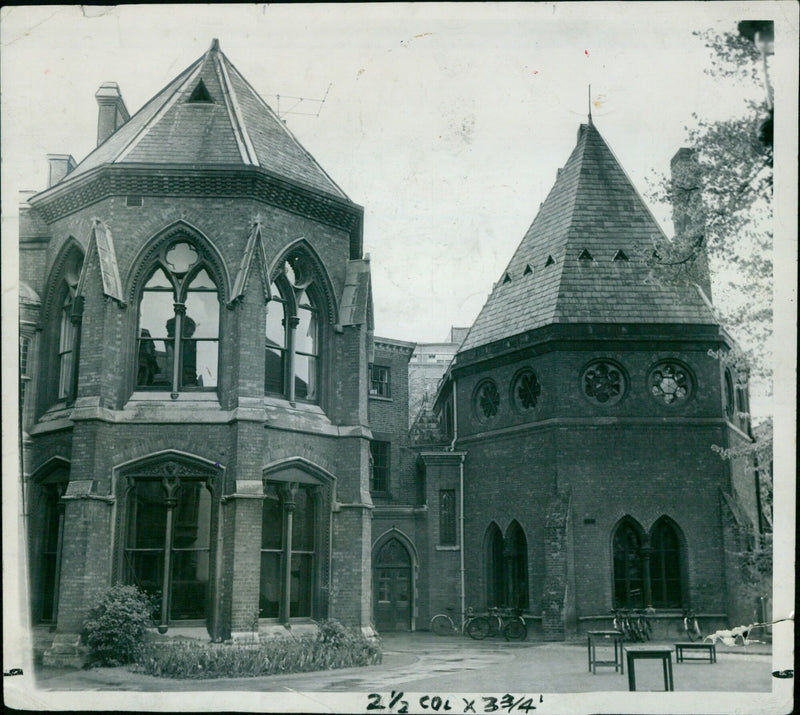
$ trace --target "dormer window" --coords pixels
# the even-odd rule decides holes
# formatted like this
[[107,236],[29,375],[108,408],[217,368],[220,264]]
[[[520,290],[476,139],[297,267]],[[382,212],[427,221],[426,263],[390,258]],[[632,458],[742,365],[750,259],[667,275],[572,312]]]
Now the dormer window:
[[202,79],[200,79],[186,102],[191,103],[213,103],[214,100],[211,97]]
[[545,267],[555,264],[555,260],[553,259],[552,255],[548,255],[548,256],[545,263]]
[[586,249],[584,249],[580,254],[578,258],[580,259],[578,260],[587,260],[592,261],[593,257],[590,252]]
[[529,275],[533,273],[533,270],[529,264],[526,264],[525,268],[523,272],[523,275]]
[[625,252],[620,249],[616,253],[613,258],[613,261],[628,261],[629,259]]

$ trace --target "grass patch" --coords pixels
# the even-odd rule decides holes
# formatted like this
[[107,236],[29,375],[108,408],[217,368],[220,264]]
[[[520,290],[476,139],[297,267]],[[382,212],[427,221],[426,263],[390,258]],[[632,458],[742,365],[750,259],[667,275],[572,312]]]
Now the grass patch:
[[252,644],[220,644],[188,640],[151,641],[146,644],[140,657],[137,669],[150,675],[186,679],[197,679],[247,677],[305,672],[379,664],[383,658],[380,640],[369,640],[359,631],[348,630],[335,620],[320,623],[319,633],[290,638],[278,638]]

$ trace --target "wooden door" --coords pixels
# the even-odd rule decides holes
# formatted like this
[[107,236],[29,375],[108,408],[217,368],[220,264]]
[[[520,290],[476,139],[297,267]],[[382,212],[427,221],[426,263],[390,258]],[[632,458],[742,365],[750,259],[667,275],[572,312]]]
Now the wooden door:
[[379,632],[410,631],[413,606],[411,558],[403,545],[396,539],[391,539],[381,549],[377,556],[374,571],[374,611],[376,626]]

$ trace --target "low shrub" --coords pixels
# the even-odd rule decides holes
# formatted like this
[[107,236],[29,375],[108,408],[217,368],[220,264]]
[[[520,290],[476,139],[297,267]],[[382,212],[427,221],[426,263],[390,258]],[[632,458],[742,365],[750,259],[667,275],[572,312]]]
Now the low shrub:
[[293,638],[277,638],[253,644],[220,644],[188,640],[149,642],[139,658],[140,668],[147,674],[166,677],[200,679],[227,677],[247,677],[315,671],[378,664],[382,659],[382,649],[379,640],[369,640],[360,632],[347,629],[337,621],[321,622],[319,633]]
[[135,586],[115,585],[104,592],[98,604],[89,612],[87,620],[83,623],[83,638],[90,650],[89,661],[91,665],[103,665],[114,666],[138,661],[141,655],[150,621],[150,604],[147,596]]

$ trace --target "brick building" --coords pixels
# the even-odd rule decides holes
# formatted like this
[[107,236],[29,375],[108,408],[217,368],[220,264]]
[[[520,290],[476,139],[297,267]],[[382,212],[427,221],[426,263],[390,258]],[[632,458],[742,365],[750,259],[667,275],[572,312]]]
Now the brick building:
[[447,368],[451,362],[469,329],[461,327],[451,327],[446,340],[434,343],[417,343],[412,354],[409,364],[409,419],[413,422],[424,402],[432,402],[436,395],[439,383]]
[[50,187],[26,200],[20,218],[22,352],[24,379],[23,435],[33,623],[58,624],[50,657],[73,655],[85,612],[112,581],[134,582],[156,596],[160,630],[201,626],[215,639],[329,616],[369,630],[372,622],[370,577],[371,515],[367,369],[371,340],[370,265],[362,254],[362,208],[351,201],[303,148],[222,53],[217,42],[131,117],[114,82],[98,89],[98,146],[77,166],[70,156],[50,155]]
[[[463,467],[453,461],[444,472],[454,484],[463,468],[463,528],[465,603],[523,607],[531,624],[546,638],[559,639],[570,633],[608,624],[609,609],[655,607],[657,628],[674,624],[684,607],[696,609],[704,629],[753,618],[753,608],[739,579],[739,556],[759,538],[762,524],[757,477],[745,464],[720,459],[711,446],[732,447],[751,441],[746,392],[728,366],[709,351],[728,352],[733,342],[713,317],[708,275],[692,286],[670,284],[652,273],[653,241],[662,232],[591,120],[580,127],[576,145],[544,203],[463,342],[439,392],[435,409],[455,454],[463,453]],[[672,162],[691,161],[691,154],[682,149]],[[679,206],[675,207],[676,226],[686,219]],[[430,450],[421,452],[421,461],[431,461]]]
[[373,336],[369,261],[362,254],[362,209],[342,192],[214,44],[131,117],[114,82],[98,89],[98,147],[77,165],[70,155],[50,155],[49,188],[26,196],[20,213],[20,315],[21,415],[32,620],[56,635],[46,654],[53,663],[79,658],[78,635],[86,612],[109,583],[136,583],[154,596],[156,622],[162,632],[208,633],[215,640],[306,627],[326,616],[366,630],[425,629],[434,613],[459,604],[519,606],[546,637],[560,638],[603,617],[614,604],[672,609],[691,604],[709,619],[738,618],[736,580],[729,555],[758,530],[758,491],[751,477],[711,453],[710,444],[726,446],[750,439],[748,424],[735,420],[747,396],[709,351],[731,345],[711,314],[707,287],[685,290],[648,282],[643,254],[658,227],[594,126],[582,125],[577,144],[548,198],[447,370],[435,403],[426,404],[408,433],[410,343]]

